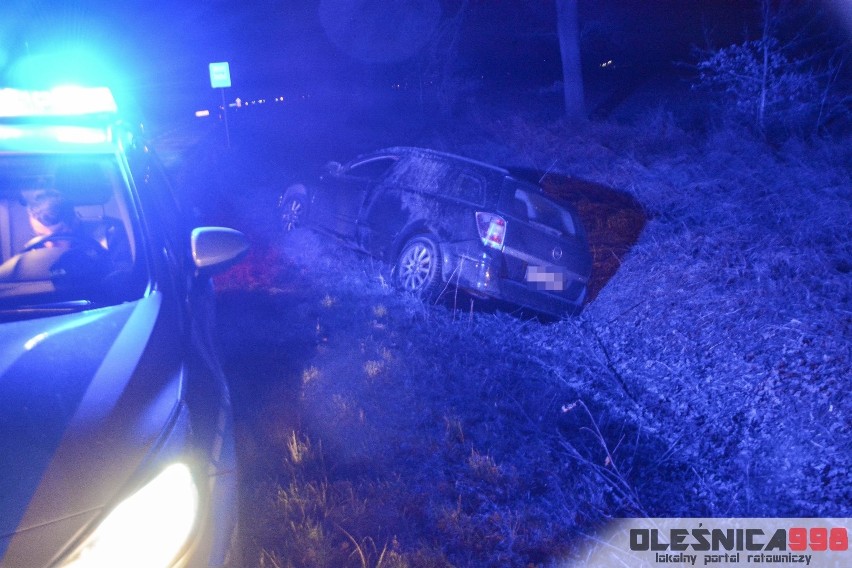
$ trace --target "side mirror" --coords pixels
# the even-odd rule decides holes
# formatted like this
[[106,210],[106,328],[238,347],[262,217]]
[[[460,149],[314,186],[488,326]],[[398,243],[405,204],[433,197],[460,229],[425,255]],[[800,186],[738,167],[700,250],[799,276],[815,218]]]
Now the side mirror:
[[243,233],[229,228],[221,227],[200,227],[193,229],[191,235],[191,250],[194,263],[200,276],[209,276],[222,271],[239,261],[247,251],[249,246],[248,241]]

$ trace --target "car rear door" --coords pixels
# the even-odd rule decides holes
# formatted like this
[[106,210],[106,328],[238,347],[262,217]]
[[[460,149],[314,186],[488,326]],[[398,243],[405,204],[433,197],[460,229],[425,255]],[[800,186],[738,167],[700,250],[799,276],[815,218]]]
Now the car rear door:
[[387,171],[396,161],[396,156],[372,156],[349,164],[339,171],[328,175],[324,180],[323,187],[316,192],[311,206],[313,210],[312,217],[319,226],[345,238],[355,239],[358,223],[359,215],[368,194],[382,178]]
[[362,223],[360,227],[360,240],[365,250],[379,257],[391,260],[399,239],[415,224],[423,231],[426,227],[435,228],[436,222],[446,217],[446,203],[439,197],[446,184],[451,169],[444,159],[427,152],[410,151],[401,155],[398,162],[388,172],[369,197],[362,215]]
[[506,177],[501,198],[501,213],[507,217],[507,227],[504,244],[505,273],[504,277],[538,290],[557,295],[573,302],[584,292],[591,270],[591,259],[585,234],[576,214],[567,207],[559,204],[543,195],[537,188]]

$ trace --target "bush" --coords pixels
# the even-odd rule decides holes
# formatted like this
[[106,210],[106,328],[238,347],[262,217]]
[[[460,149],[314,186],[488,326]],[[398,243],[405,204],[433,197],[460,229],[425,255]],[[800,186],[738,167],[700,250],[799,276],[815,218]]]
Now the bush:
[[698,64],[700,86],[724,93],[726,106],[738,118],[747,122],[754,122],[762,129],[776,125],[799,130],[815,122],[819,113],[820,89],[819,79],[801,60],[792,60],[781,51],[778,41],[772,37],[727,47],[710,54]]
[[[843,73],[848,42],[832,39],[830,34],[801,29],[785,30],[785,23],[806,15],[809,22],[826,20],[820,11],[814,16],[808,8],[800,7],[798,11],[788,8],[786,12],[772,12],[768,2],[763,1],[763,30],[760,38],[702,53],[697,64],[698,80],[694,86],[718,95],[724,115],[774,137],[787,137],[792,134],[810,134],[825,130],[829,125],[849,124],[851,99],[845,92],[839,80]],[[781,39],[782,32],[792,39]]]

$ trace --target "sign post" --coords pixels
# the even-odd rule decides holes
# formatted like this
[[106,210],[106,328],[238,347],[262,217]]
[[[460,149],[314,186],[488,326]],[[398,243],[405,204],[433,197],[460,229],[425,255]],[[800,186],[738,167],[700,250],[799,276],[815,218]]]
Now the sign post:
[[223,116],[225,127],[226,137],[228,148],[230,148],[230,140],[227,113],[227,106],[225,102],[224,89],[231,87],[231,80],[228,62],[215,62],[209,64],[209,68],[211,87],[220,89],[221,93]]

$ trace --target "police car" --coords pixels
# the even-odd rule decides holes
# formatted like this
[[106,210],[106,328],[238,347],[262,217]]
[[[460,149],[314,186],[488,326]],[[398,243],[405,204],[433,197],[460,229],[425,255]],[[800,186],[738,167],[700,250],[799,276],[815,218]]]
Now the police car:
[[192,227],[183,205],[139,131],[122,121],[112,93],[106,88],[60,87],[44,91],[0,89],[0,465],[0,567],[124,567],[225,566],[234,540],[236,515],[236,468],[228,390],[213,347],[211,275],[237,261],[248,247],[243,234],[221,227]]

